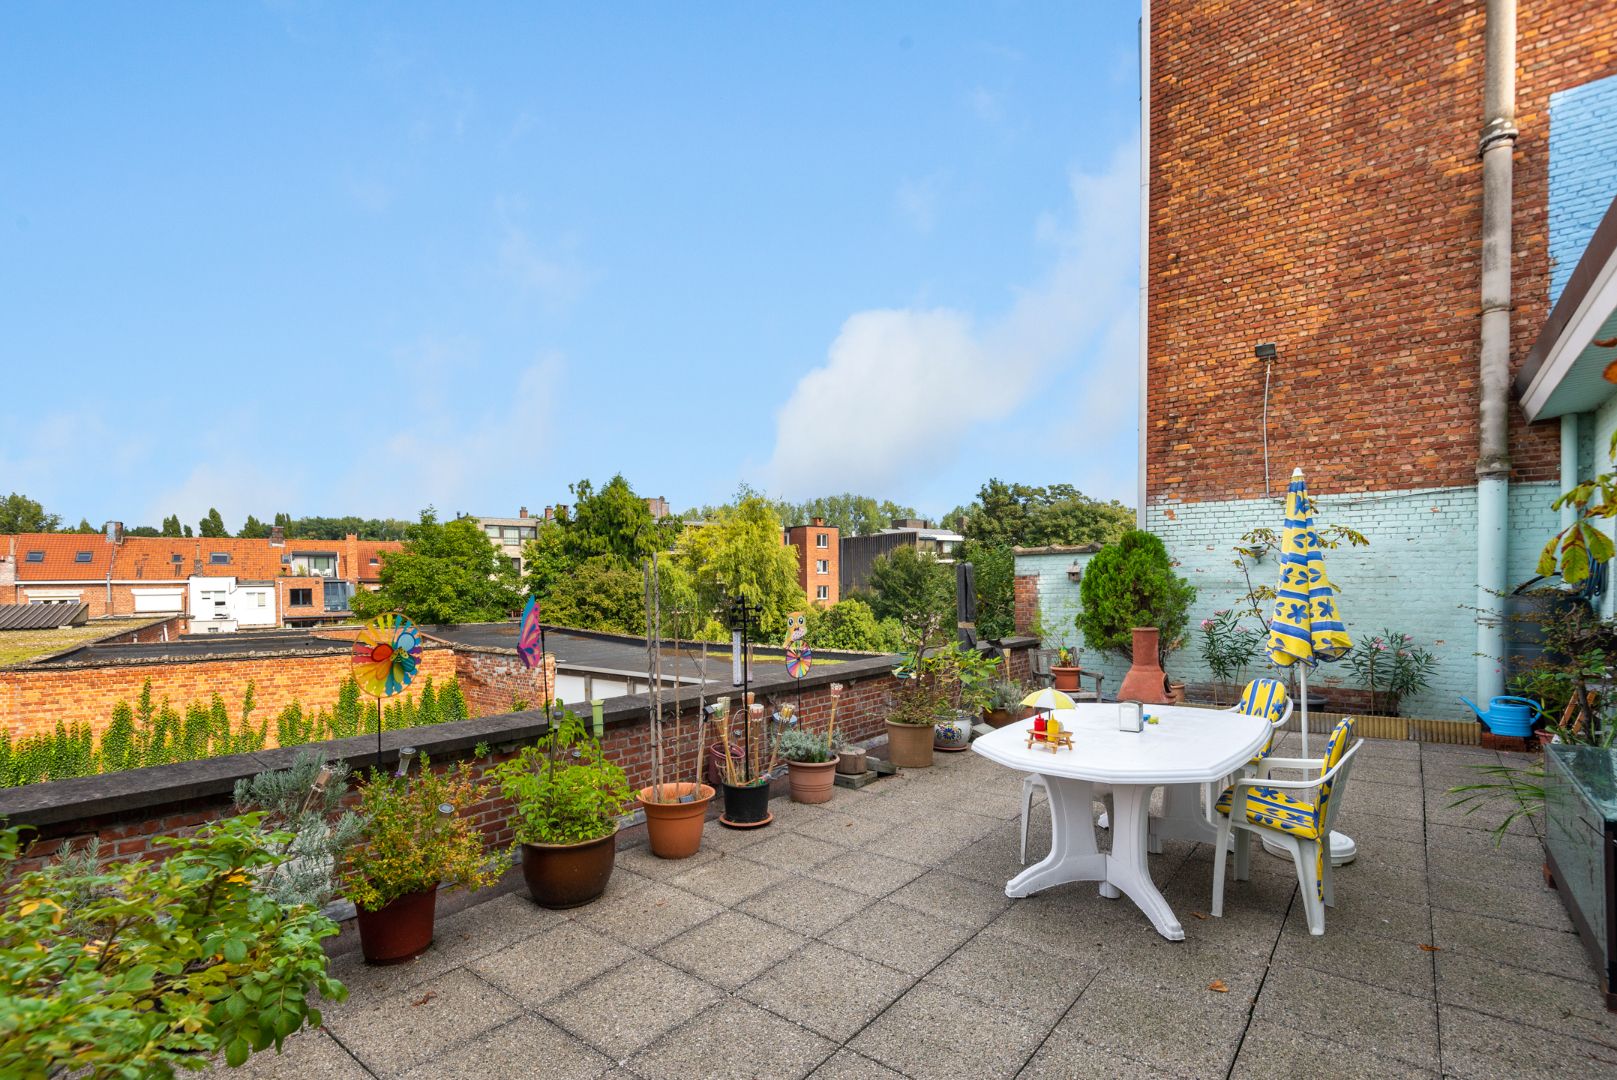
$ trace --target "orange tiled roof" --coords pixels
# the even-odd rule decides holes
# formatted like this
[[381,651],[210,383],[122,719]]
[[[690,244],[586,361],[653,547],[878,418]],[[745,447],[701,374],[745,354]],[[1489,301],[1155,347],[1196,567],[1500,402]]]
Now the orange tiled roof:
[[[110,561],[113,580],[174,580],[197,576],[268,580],[282,576],[282,557],[301,551],[337,552],[339,559],[338,574],[345,580],[375,581],[381,565],[370,566],[369,559],[403,546],[397,542],[306,540],[287,541],[284,546],[272,546],[267,539],[211,538],[127,537],[118,545],[108,544],[102,535],[52,534],[21,534],[5,539],[16,551],[18,581],[106,581]],[[29,551],[44,552],[41,562],[28,562]],[[90,551],[90,562],[77,562],[78,552]],[[215,552],[229,555],[228,562],[213,562]]]

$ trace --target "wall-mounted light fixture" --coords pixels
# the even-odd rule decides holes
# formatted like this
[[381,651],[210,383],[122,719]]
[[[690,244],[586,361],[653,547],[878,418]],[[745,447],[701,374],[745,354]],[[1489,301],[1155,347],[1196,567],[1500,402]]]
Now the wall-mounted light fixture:
[[1267,435],[1268,431],[1267,417],[1272,366],[1277,358],[1277,346],[1273,343],[1259,343],[1254,348],[1254,357],[1265,364],[1265,377],[1262,418],[1262,438],[1264,461],[1265,497],[1271,496],[1269,456]]

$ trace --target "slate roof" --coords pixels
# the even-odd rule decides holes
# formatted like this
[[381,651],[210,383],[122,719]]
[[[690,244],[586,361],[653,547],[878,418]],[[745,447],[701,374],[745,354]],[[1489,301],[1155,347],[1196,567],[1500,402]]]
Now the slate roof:
[[70,625],[81,625],[87,621],[89,604],[80,602],[57,604],[0,604],[0,631],[54,629]]

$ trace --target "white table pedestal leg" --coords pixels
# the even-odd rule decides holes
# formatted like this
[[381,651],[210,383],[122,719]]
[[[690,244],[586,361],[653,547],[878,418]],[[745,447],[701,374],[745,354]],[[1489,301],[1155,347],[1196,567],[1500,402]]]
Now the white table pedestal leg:
[[1059,884],[1089,880],[1104,880],[1108,872],[1107,857],[1098,851],[1091,812],[1092,786],[1089,781],[1058,777],[1044,776],[1044,784],[1047,792],[1052,825],[1052,844],[1050,853],[1045,859],[1021,872],[1006,885],[1006,896],[1020,898]]
[[[1112,852],[1107,858],[1106,882],[1129,897],[1145,913],[1159,933],[1167,939],[1176,941],[1184,939],[1183,927],[1175,917],[1168,903],[1151,879],[1147,859],[1147,836],[1150,786],[1118,785],[1113,790]],[[1102,895],[1112,895],[1103,888]]]
[[1201,811],[1200,784],[1177,784],[1164,786],[1164,815],[1151,821],[1151,832],[1157,838],[1214,844],[1217,838],[1217,829],[1205,819]]

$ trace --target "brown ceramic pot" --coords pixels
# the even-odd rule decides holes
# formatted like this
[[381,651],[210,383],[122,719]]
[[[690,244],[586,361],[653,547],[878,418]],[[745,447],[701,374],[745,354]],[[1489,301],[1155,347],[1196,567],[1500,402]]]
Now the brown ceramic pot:
[[1054,688],[1063,691],[1076,691],[1080,689],[1080,675],[1082,668],[1075,666],[1066,666],[1052,665],[1050,670],[1054,680]]
[[1165,675],[1160,665],[1158,654],[1160,633],[1157,628],[1132,628],[1133,644],[1133,663],[1118,692],[1119,700],[1135,700],[1145,703],[1168,704],[1168,698],[1165,689]]
[[616,830],[604,837],[579,843],[562,845],[525,843],[521,845],[521,863],[523,875],[533,900],[542,907],[556,909],[576,907],[594,900],[605,891],[614,867]]
[[983,714],[983,720],[992,727],[997,728],[1004,727],[1014,722],[1017,718],[1017,712],[1010,710],[999,710],[985,710]]
[[676,800],[690,793],[694,787],[699,787],[698,797],[688,802],[671,801],[653,802],[654,787],[645,787],[638,792],[639,801],[646,814],[650,850],[656,856],[667,859],[682,859],[694,855],[700,848],[707,810],[716,793],[715,788],[707,784],[695,785],[687,783],[663,784],[664,798]]
[[837,756],[828,761],[816,763],[788,761],[789,788],[791,801],[801,803],[823,803],[831,800],[834,789],[834,778],[839,760]]
[[391,965],[409,961],[429,947],[433,940],[437,887],[427,890],[401,896],[373,912],[356,908],[356,920],[359,932],[362,955],[367,963],[375,965]]
[[886,725],[888,734],[888,754],[890,762],[897,767],[920,768],[932,767],[933,762],[933,741],[934,729],[932,724],[898,724],[888,721]]

